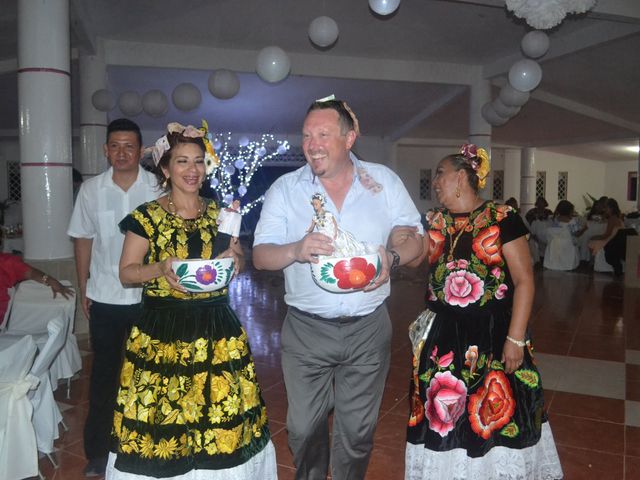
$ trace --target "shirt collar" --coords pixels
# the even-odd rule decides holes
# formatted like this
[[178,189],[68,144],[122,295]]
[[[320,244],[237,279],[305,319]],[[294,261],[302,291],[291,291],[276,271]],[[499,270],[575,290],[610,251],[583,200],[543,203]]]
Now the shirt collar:
[[[110,166],[105,175],[103,179],[103,186],[107,186],[118,189],[122,190],[113,180],[113,167]],[[144,181],[143,179],[144,173],[143,168],[138,164],[138,173],[136,179],[133,183],[129,189],[137,186]]]

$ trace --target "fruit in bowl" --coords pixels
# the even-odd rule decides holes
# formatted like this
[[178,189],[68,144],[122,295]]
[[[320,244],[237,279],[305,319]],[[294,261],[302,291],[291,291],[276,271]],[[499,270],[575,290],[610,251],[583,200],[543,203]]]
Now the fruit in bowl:
[[234,261],[232,257],[203,260],[205,259],[192,259],[173,261],[172,268],[174,272],[178,277],[178,283],[184,287],[187,291],[195,293],[201,293],[214,291],[225,287],[229,284],[234,272]]
[[382,262],[379,253],[374,253],[349,257],[319,257],[319,263],[310,263],[313,280],[322,288],[328,291],[336,293],[345,293],[360,290],[369,285],[379,276],[381,270]]

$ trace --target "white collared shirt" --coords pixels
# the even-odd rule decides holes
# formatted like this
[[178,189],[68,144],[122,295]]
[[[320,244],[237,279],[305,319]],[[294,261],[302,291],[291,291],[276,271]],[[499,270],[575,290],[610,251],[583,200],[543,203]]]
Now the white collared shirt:
[[[313,193],[324,193],[326,200],[325,209],[333,214],[341,228],[353,234],[357,240],[375,245],[386,245],[392,227],[403,225],[416,226],[423,233],[419,213],[400,179],[394,172],[384,165],[360,161],[352,154],[354,166],[354,180],[339,212],[308,165],[284,175],[275,181],[266,194],[260,218],[256,228],[254,246],[262,244],[285,244],[297,241],[304,237],[315,212],[310,202]],[[301,310],[328,318],[364,315],[370,313],[384,301],[390,292],[389,282],[370,292],[361,291],[343,294],[330,293],[317,286],[312,277],[309,264],[295,262],[284,269],[285,283],[285,303]],[[365,184],[371,186],[373,181],[383,188],[366,188]],[[365,168],[369,178],[360,174]]]
[[87,284],[87,297],[95,301],[108,304],[127,305],[139,303],[141,299],[142,288],[124,288],[119,279],[119,264],[124,238],[118,225],[123,218],[141,204],[158,198],[162,192],[157,188],[157,181],[154,175],[139,167],[137,179],[125,193],[112,179],[114,169],[110,168],[105,172],[82,183],[74,208],[67,234],[74,238],[93,239],[90,266],[90,274]]

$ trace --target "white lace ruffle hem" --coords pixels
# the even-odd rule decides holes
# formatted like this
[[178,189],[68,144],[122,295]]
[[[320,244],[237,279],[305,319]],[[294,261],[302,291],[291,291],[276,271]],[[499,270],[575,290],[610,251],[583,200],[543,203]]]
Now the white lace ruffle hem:
[[522,449],[512,449],[504,447],[493,447],[484,457],[472,458],[467,456],[466,450],[460,448],[448,451],[438,452],[427,449],[422,445],[407,444],[405,455],[405,480],[447,479],[452,480],[478,479],[487,480],[556,480],[564,478],[554,440],[549,423],[545,422],[542,426],[541,440],[535,445]]
[[[182,475],[171,477],[162,477],[163,479],[174,480],[247,480],[251,479],[272,480],[277,480],[277,466],[274,446],[270,440],[266,447],[245,463],[232,468],[217,470],[208,469],[196,470],[192,470]],[[120,471],[116,469],[114,465],[116,458],[115,454],[111,451],[107,463],[105,480],[156,480],[156,478],[144,475],[139,475]]]

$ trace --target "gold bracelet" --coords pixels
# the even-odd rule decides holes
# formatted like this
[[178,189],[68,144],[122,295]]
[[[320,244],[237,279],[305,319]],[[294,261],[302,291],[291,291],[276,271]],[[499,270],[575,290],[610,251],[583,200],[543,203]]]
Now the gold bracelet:
[[526,341],[522,340],[517,340],[507,335],[506,338],[509,341],[513,343],[519,347],[525,347],[526,345]]
[[45,273],[42,277],[42,283],[46,285],[46,286],[50,286],[49,281],[49,276],[46,274]]

